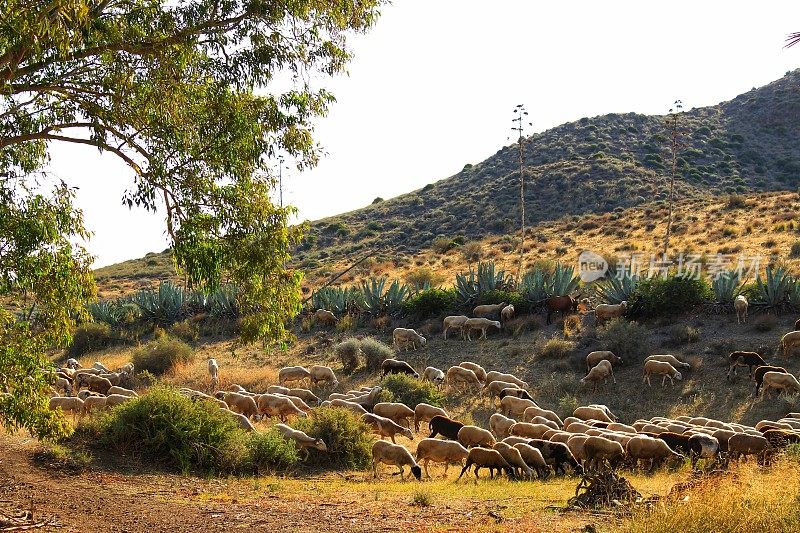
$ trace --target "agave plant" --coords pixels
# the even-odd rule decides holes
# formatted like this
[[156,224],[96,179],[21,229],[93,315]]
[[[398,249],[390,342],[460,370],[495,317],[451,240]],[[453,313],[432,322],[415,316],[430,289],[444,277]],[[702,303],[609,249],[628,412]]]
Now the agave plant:
[[206,306],[211,316],[215,318],[237,318],[240,314],[237,299],[237,295],[238,291],[235,285],[228,284],[220,287],[209,295],[206,300]]
[[483,294],[490,291],[502,291],[513,290],[514,286],[513,276],[504,270],[497,270],[493,261],[479,263],[476,270],[470,269],[468,275],[460,273],[456,275],[456,287],[458,294],[458,299],[461,304],[471,304]]
[[363,296],[362,292],[356,288],[333,287],[325,287],[312,293],[311,301],[313,309],[325,309],[330,311],[339,316],[343,315],[348,311],[353,310],[358,308]]
[[712,287],[716,302],[720,304],[731,304],[737,296],[740,289],[741,278],[739,271],[734,270],[729,272],[722,273],[712,281]]
[[558,261],[552,274],[548,289],[548,296],[565,296],[570,294],[578,288],[579,284],[579,277],[575,274],[573,266],[564,266]]
[[795,310],[800,309],[800,282],[796,279],[792,279],[790,282],[786,292],[786,296],[788,300],[789,305]]
[[362,295],[360,303],[363,310],[374,315],[378,315],[386,313],[394,313],[398,311],[403,302],[409,296],[409,290],[407,286],[395,280],[384,293],[384,289],[386,282],[386,278],[373,278],[368,281],[362,281],[361,291]]
[[125,311],[121,305],[114,301],[102,301],[95,303],[90,303],[88,306],[88,310],[92,317],[93,321],[107,324],[112,327],[116,327],[125,318]]
[[596,290],[599,296],[604,303],[617,304],[623,301],[628,301],[636,288],[640,278],[627,272],[621,277],[613,276],[599,281],[596,285]]
[[457,299],[460,304],[471,304],[477,299],[480,294],[475,273],[470,267],[469,276],[459,273],[456,276],[456,288],[458,295]]
[[186,300],[186,291],[170,282],[162,282],[157,291],[149,290],[141,290],[130,299],[135,304],[140,308],[142,317],[147,320],[155,323],[159,325],[169,325],[179,320],[184,310],[184,304]]
[[540,302],[548,296],[547,292],[548,278],[546,273],[539,269],[534,269],[525,273],[520,284],[520,293],[523,299],[532,304]]
[[769,307],[775,307],[784,303],[785,299],[793,284],[794,284],[788,272],[782,267],[773,268],[772,266],[768,266],[766,270],[766,279],[762,279],[760,275],[756,278],[756,284],[760,301],[764,302]]

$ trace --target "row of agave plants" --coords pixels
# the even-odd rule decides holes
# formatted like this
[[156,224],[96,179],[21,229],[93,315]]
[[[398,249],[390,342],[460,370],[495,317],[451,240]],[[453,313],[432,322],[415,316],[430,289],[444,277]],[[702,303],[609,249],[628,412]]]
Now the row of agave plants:
[[160,282],[158,289],[141,290],[131,296],[89,304],[88,309],[94,321],[105,323],[113,327],[136,320],[140,320],[160,326],[167,326],[198,314],[206,314],[212,318],[223,319],[237,319],[240,313],[237,303],[237,288],[232,285],[224,285],[210,293],[187,289],[168,281]]

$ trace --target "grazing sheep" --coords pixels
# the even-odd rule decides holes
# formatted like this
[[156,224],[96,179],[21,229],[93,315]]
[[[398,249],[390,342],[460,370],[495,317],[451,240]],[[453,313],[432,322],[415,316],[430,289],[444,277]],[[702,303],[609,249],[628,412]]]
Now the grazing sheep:
[[657,355],[652,355],[645,358],[645,363],[652,360],[669,363],[671,365],[675,368],[686,370],[691,369],[691,365],[687,363],[682,362],[673,355],[667,354],[659,354]]
[[285,367],[279,370],[278,376],[280,385],[284,386],[289,382],[294,382],[306,380],[310,380],[311,375],[308,369],[301,366],[292,366],[290,367]]
[[403,347],[407,349],[409,345],[414,349],[420,348],[426,344],[426,338],[420,335],[414,329],[400,328],[395,328],[393,332],[393,343],[395,348],[399,351],[401,351]]
[[449,316],[444,319],[443,324],[443,333],[444,339],[447,339],[447,334],[450,329],[456,329],[462,332],[462,338],[464,338],[463,327],[465,323],[469,317],[462,315],[456,316]]
[[470,425],[464,425],[458,432],[457,439],[461,444],[467,448],[478,446],[487,447],[492,447],[496,441],[491,432],[476,426]]
[[487,318],[497,316],[501,313],[502,309],[506,307],[507,303],[503,302],[499,304],[481,305],[477,306],[473,309],[473,316],[480,318]]
[[480,381],[472,370],[467,369],[460,366],[451,366],[446,373],[446,381],[450,386],[455,388],[458,383],[467,388],[471,385],[476,385],[480,386]]
[[650,379],[650,375],[662,375],[662,386],[665,386],[665,381],[668,377],[674,387],[674,380],[682,381],[682,374],[674,368],[670,363],[653,360],[645,361],[643,376],[643,383],[647,382],[648,386],[651,386]]
[[413,441],[413,434],[410,429],[401,426],[389,419],[372,413],[367,413],[361,416],[361,420],[372,428],[375,433],[380,436],[381,441],[387,436],[391,439],[392,443],[395,443],[395,436],[399,434]]
[[288,396],[292,396],[301,399],[305,402],[311,404],[318,405],[321,400],[314,393],[309,390],[305,389],[291,388],[288,393],[284,395]]
[[749,370],[749,374],[752,378],[754,367],[767,366],[767,364],[761,356],[757,352],[735,351],[729,355],[729,369],[726,375],[726,379],[730,379],[732,371],[734,378],[736,375],[736,368],[739,366],[747,366]]
[[117,394],[112,394],[106,397],[106,407],[114,407],[135,399],[136,398],[128,396]]
[[310,375],[311,385],[314,386],[321,382],[332,387],[336,387],[339,383],[335,374],[331,368],[326,366],[314,365],[309,369]]
[[542,438],[543,434],[553,429],[549,426],[544,424],[538,424],[519,422],[512,425],[509,429],[510,434],[513,436],[525,437],[531,439],[537,439]]
[[88,414],[91,410],[96,409],[101,409],[107,406],[107,396],[89,396],[83,400],[83,414]]
[[502,309],[500,314],[502,322],[506,322],[512,320],[515,315],[515,310],[514,306],[510,304]]
[[433,417],[438,416],[448,417],[447,413],[444,409],[425,403],[418,403],[414,409],[414,419],[415,431],[419,432],[420,426],[420,422],[430,421]]
[[760,366],[755,369],[753,373],[753,378],[756,384],[755,396],[758,396],[761,385],[762,387],[763,379],[764,375],[768,372],[779,372],[788,373],[785,368],[776,366],[764,365],[766,366]]
[[97,392],[102,394],[107,395],[110,388],[113,386],[110,380],[106,378],[94,375],[87,375],[86,382],[90,391]]
[[382,376],[386,376],[388,374],[403,374],[410,375],[416,378],[419,378],[419,374],[407,362],[389,358],[391,359],[386,359],[381,363]]
[[614,422],[615,423],[610,423],[607,427],[608,430],[617,432],[622,433],[637,433],[637,430],[632,426],[620,423]]
[[576,473],[583,474],[583,469],[572,453],[566,443],[539,439],[530,439],[527,444],[539,450],[546,463],[554,468],[556,474],[560,473],[567,474],[564,465],[569,465]]
[[481,390],[481,396],[485,395],[488,391],[489,395],[489,398],[492,399],[496,396],[499,396],[504,390],[518,388],[516,384],[503,381],[493,381],[483,386]]
[[732,458],[737,459],[743,456],[756,455],[763,461],[770,449],[769,443],[765,437],[746,434],[744,433],[737,433],[729,437],[727,445],[728,451]]
[[[283,395],[277,394],[275,395],[287,398],[293,403],[296,408],[304,412],[304,413],[308,413],[312,410],[310,406],[306,404],[304,400],[296,396],[292,395]],[[253,397],[257,397],[259,395],[252,395]]]
[[228,389],[228,391],[233,392],[243,393],[247,393],[249,394],[247,390],[243,387],[241,385],[235,384],[231,384]]
[[[259,395],[254,400],[257,407],[257,414],[265,415],[270,417],[275,416],[279,417],[282,422],[286,422],[289,416],[293,415],[301,417],[307,417],[306,412],[295,404],[291,397],[268,393]],[[250,418],[251,415],[241,410],[236,409],[231,406],[231,410],[242,413]],[[224,400],[231,405],[226,396]],[[252,400],[252,397],[246,396]],[[229,394],[237,394],[235,393],[226,393]],[[248,409],[250,408],[248,403]]]
[[505,396],[500,402],[500,413],[510,417],[521,418],[528,407],[539,407],[534,401],[522,398],[518,398],[513,396]]
[[780,347],[782,353],[785,357],[790,354],[792,349],[800,344],[800,331],[793,331],[784,335],[781,340]]
[[727,454],[729,450],[728,449],[728,442],[731,436],[737,434],[737,432],[726,430],[715,430],[711,436],[717,439],[719,446],[719,450],[720,454]]
[[705,434],[694,434],[689,437],[688,445],[690,453],[692,466],[694,468],[698,460],[701,459],[715,458],[718,456],[720,449],[719,441],[713,436]]
[[217,388],[219,382],[218,377],[219,367],[216,359],[212,358],[208,360],[208,371],[210,378],[210,385],[211,389]]
[[57,392],[63,392],[67,396],[71,396],[72,392],[72,386],[69,380],[62,377],[58,377],[55,381],[53,385],[53,389]]
[[582,445],[585,452],[586,462],[587,466],[598,469],[606,462],[611,469],[615,469],[620,462],[625,458],[625,451],[620,443],[598,436],[589,436]]
[[125,388],[116,386],[112,386],[108,391],[108,395],[117,394],[123,395],[131,397],[138,397],[138,395],[135,391]]
[[581,387],[591,383],[593,386],[593,391],[596,391],[598,383],[606,384],[609,375],[613,375],[611,372],[611,363],[606,360],[603,360],[590,370],[588,374],[580,380]]
[[620,317],[624,315],[627,309],[627,301],[623,301],[618,304],[600,304],[595,307],[595,318],[597,323],[607,320]]
[[271,385],[266,389],[266,393],[271,394],[281,394],[287,396],[291,393],[289,388],[276,385]]
[[404,421],[406,425],[410,430],[412,420],[415,415],[415,411],[411,409],[407,406],[401,403],[385,402],[377,403],[373,408],[372,412],[377,415],[382,416],[391,420],[396,423],[402,425]]
[[[584,421],[591,420],[597,420],[610,423],[615,421],[606,410],[598,406],[580,406],[573,411],[573,417],[577,418]],[[568,425],[565,429],[568,429]]]
[[463,468],[463,463],[470,452],[458,442],[454,441],[446,441],[429,438],[421,440],[418,444],[416,452],[416,462],[422,462],[426,477],[431,478],[428,469],[428,463],[431,461],[445,464],[444,476],[446,476],[450,463],[456,463]]
[[518,450],[524,462],[537,473],[539,479],[546,479],[551,471],[543,456],[540,450],[526,443],[516,443],[512,446]]
[[518,378],[512,374],[508,373],[503,373],[496,371],[489,371],[486,375],[484,387],[488,386],[491,382],[496,381],[501,381],[514,384],[521,388],[526,389],[529,387],[528,383]]
[[112,372],[100,362],[96,361],[93,365],[93,368],[101,372],[101,373],[108,374]]
[[236,413],[225,407],[220,407],[220,410],[231,416],[236,420],[240,427],[246,431],[250,432],[254,432],[256,431],[255,427],[246,416],[239,413]]
[[282,434],[285,439],[294,441],[301,450],[305,451],[306,459],[309,454],[308,448],[313,448],[325,452],[327,451],[327,446],[321,438],[315,438],[311,437],[302,431],[294,429],[284,424],[280,423],[273,426]]
[[430,366],[426,367],[422,374],[422,381],[429,381],[435,384],[439,385],[443,383],[445,379],[445,373],[441,370]]
[[554,431],[560,431],[560,427],[556,423],[549,419],[542,416],[534,416],[534,417],[526,421],[526,423],[530,423],[536,425],[545,425],[549,427]]
[[83,414],[84,401],[77,397],[62,397],[56,396],[49,399],[49,410],[55,410],[59,408],[65,413],[70,412],[74,418],[74,416]]
[[429,429],[431,433],[428,438],[433,438],[438,434],[449,440],[458,440],[458,433],[465,425],[444,415],[437,415],[432,418],[429,423]]
[[381,386],[376,386],[371,388],[368,392],[359,396],[352,397],[348,399],[348,401],[359,404],[367,410],[371,410],[377,402],[378,397],[383,390]]
[[501,439],[510,435],[510,427],[517,423],[517,421],[511,418],[506,417],[499,413],[493,413],[489,419],[489,426],[491,431],[497,438]]
[[75,359],[74,358],[70,358],[65,362],[65,367],[71,370],[75,370],[83,368],[82,367],[79,362]]
[[519,449],[502,442],[498,442],[494,444],[493,449],[499,452],[500,454],[515,471],[515,475],[520,475],[528,479],[532,479],[533,475],[533,471],[523,458]]
[[[239,393],[224,391],[218,391],[215,395],[216,398],[225,402],[230,410],[244,415],[251,419],[261,413],[260,410],[256,403],[256,400],[251,396]],[[287,398],[287,402],[291,403]]]
[[484,318],[470,318],[466,321],[465,321],[462,327],[465,332],[467,340],[472,341],[471,332],[474,330],[481,330],[481,334],[480,339],[486,339],[488,329],[493,326],[500,330],[503,328],[499,321],[494,321]]
[[[512,384],[514,386],[504,388],[500,391],[499,396],[500,401],[507,396],[510,396],[518,398],[524,399],[535,402],[535,401],[532,397],[526,390],[518,388]],[[491,386],[492,385],[504,382],[492,382]]]
[[770,389],[774,389],[779,391],[782,389],[792,391],[800,392],[800,383],[792,374],[780,372],[766,372],[763,376],[763,382],[764,386],[763,393],[767,398],[771,398]]
[[514,478],[513,469],[498,451],[480,447],[476,447],[469,450],[468,456],[465,464],[457,480],[461,478],[465,472],[469,470],[474,464],[476,480],[479,476],[479,472],[480,468],[488,468],[490,472],[490,477],[494,479],[494,471],[497,470],[499,475],[504,470],[509,478]]
[[734,307],[736,312],[737,318],[737,324],[742,323],[746,323],[748,308],[748,301],[744,295],[738,295],[734,301]]
[[366,409],[360,405],[356,403],[341,399],[335,399],[330,401],[330,405],[333,407],[338,407],[348,409],[356,414],[361,415],[368,413]]
[[767,429],[763,434],[764,438],[766,438],[771,448],[780,449],[784,448],[790,444],[795,444],[800,443],[800,433],[793,431],[782,429]]
[[473,371],[480,382],[485,382],[486,380],[487,373],[483,367],[473,362],[466,361],[461,363],[457,366]]
[[134,372],[134,364],[131,362],[129,362],[124,365],[118,370],[118,373],[132,375]]
[[314,314],[314,318],[317,323],[327,326],[334,326],[338,321],[337,317],[330,311],[323,309],[317,309]]
[[550,410],[544,409],[537,407],[527,407],[523,413],[522,420],[524,422],[528,422],[535,417],[542,417],[556,424],[558,428],[563,427],[564,423],[556,413]]
[[408,465],[412,473],[417,480],[421,480],[421,468],[414,459],[410,453],[403,445],[391,444],[382,440],[374,442],[372,449],[374,478],[378,478],[377,464],[381,463],[398,467],[400,471],[401,480],[404,480],[404,466]]
[[553,296],[544,300],[544,304],[547,311],[547,316],[546,323],[551,325],[552,319],[552,315],[557,312],[561,313],[562,318],[564,318],[568,312],[577,312],[578,301],[579,300],[571,296]]
[[623,360],[610,351],[591,351],[586,357],[587,369],[587,373],[594,367],[602,360],[606,360],[613,364],[623,364]]
[[650,436],[638,435],[630,438],[625,448],[628,458],[632,460],[635,466],[640,461],[649,461],[648,471],[652,471],[660,462],[670,458],[683,459],[683,455],[671,449],[665,439],[655,438]]

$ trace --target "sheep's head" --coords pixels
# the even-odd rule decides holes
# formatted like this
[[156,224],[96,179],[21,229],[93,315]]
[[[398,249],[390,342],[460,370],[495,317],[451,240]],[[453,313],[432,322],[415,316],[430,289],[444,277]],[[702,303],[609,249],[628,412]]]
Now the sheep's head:
[[421,475],[422,471],[420,466],[419,465],[415,465],[411,467],[411,471],[414,476],[417,480],[421,480]]
[[425,346],[427,341],[426,337],[420,336],[420,342],[422,346]]
[[414,435],[413,434],[411,430],[407,428],[402,428],[401,433],[402,435],[411,440],[413,440]]
[[499,321],[495,321],[494,320],[493,325],[499,329],[502,329],[502,326],[500,322]]
[[675,373],[674,379],[680,381],[682,380],[682,376],[681,372],[677,371]]
[[321,439],[316,439],[312,445],[314,448],[319,450],[325,452],[328,450],[327,446],[323,440]]
[[224,400],[225,394],[225,392],[223,391],[217,391],[214,395],[214,397],[220,400]]

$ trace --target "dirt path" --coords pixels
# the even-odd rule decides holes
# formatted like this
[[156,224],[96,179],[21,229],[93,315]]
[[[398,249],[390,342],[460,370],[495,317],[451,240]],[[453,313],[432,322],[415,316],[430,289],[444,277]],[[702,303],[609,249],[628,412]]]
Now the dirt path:
[[502,501],[467,499],[439,501],[429,507],[411,506],[408,499],[384,494],[366,498],[364,492],[348,490],[346,483],[341,491],[324,490],[325,496],[317,492],[316,480],[286,482],[288,487],[271,477],[262,480],[213,479],[167,474],[149,474],[94,470],[74,475],[35,464],[33,457],[38,445],[29,439],[0,436],[0,512],[31,510],[35,521],[51,520],[52,524],[33,531],[85,532],[106,531],[139,533],[249,530],[254,531],[280,530],[286,532],[464,531],[569,531],[580,527],[583,517],[536,513],[519,518],[504,518]]

